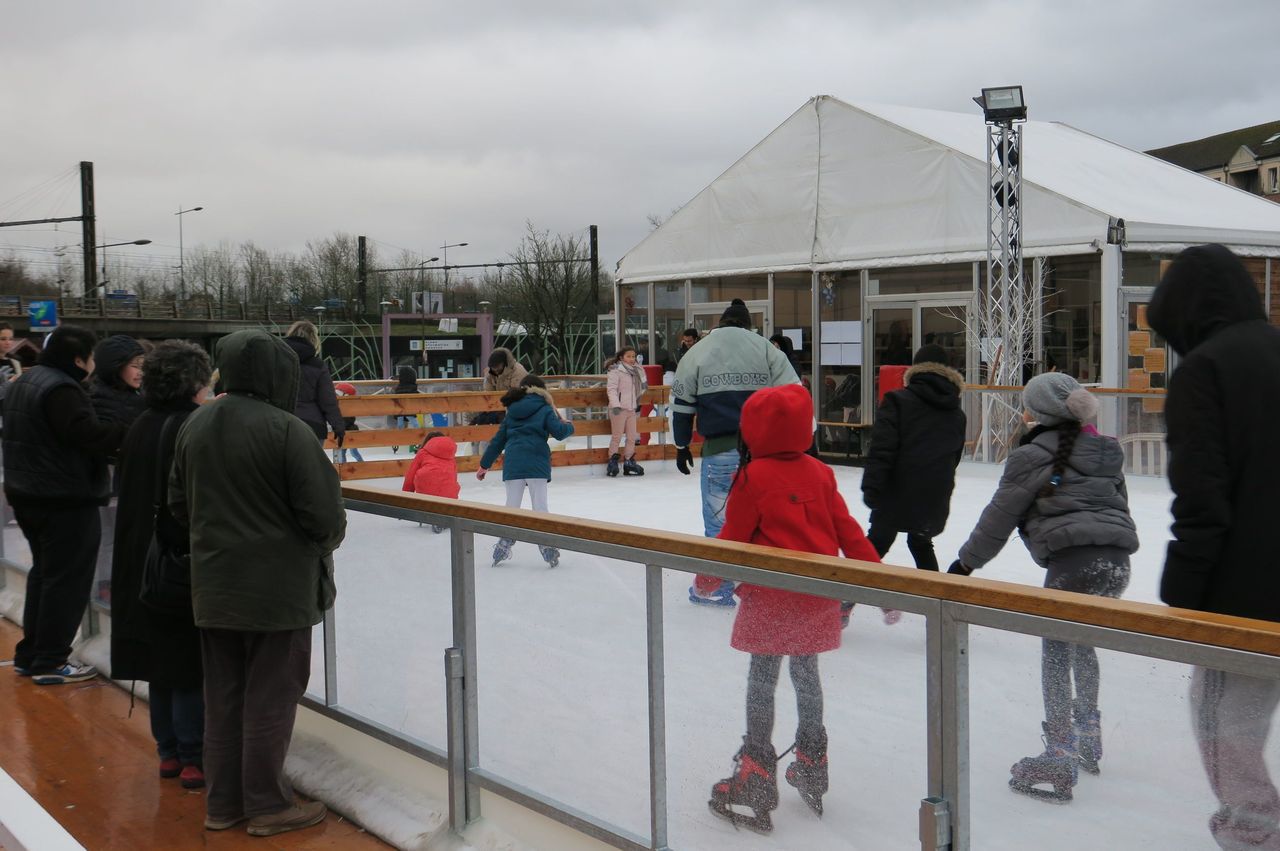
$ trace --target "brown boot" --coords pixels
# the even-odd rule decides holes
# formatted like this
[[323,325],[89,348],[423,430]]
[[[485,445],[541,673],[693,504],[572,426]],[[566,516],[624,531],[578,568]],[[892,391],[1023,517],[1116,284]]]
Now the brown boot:
[[264,816],[258,816],[251,819],[247,831],[251,836],[268,836],[312,826],[322,822],[328,812],[324,802],[313,801],[294,805],[281,812]]

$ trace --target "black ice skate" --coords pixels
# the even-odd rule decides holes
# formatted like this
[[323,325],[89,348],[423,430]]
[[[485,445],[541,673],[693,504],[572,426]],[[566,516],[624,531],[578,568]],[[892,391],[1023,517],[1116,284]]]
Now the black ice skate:
[[1075,715],[1074,727],[1077,738],[1078,752],[1078,757],[1081,768],[1088,773],[1096,775],[1100,773],[1100,760],[1102,756],[1102,744],[1100,722],[1100,713],[1097,709],[1090,711],[1085,711]]
[[500,539],[495,546],[493,553],[493,566],[497,566],[501,562],[510,559],[514,541],[507,539]]
[[644,476],[644,470],[633,458],[627,458],[623,465],[623,472],[624,476]]
[[613,453],[610,458],[607,466],[606,475],[610,477],[615,477],[619,475],[621,457],[619,453]]
[[[1076,739],[1073,730],[1053,731],[1045,724],[1045,750],[1041,755],[1024,758],[1012,766],[1009,784],[1014,791],[1049,802],[1060,803],[1070,802],[1073,798],[1072,789],[1078,780]],[[1038,788],[1048,785],[1051,789]]]
[[540,553],[549,567],[553,568],[559,565],[560,551],[556,548],[548,546],[539,546]]
[[[767,834],[772,831],[771,811],[778,807],[778,794],[776,772],[777,755],[771,745],[767,751],[751,752],[745,744],[735,756],[733,774],[713,785],[709,807],[713,813],[731,822],[736,827],[745,827],[757,833]],[[750,815],[734,810],[735,806],[752,810]]]
[[785,777],[790,785],[796,788],[804,802],[821,818],[823,811],[822,797],[828,792],[829,784],[826,730],[823,729],[819,738],[811,742],[801,742],[798,738],[794,750],[795,760],[786,768]]

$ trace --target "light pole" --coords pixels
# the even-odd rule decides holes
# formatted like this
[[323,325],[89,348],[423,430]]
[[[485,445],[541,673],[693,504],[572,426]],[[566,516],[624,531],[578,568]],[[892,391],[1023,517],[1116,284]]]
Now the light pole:
[[180,245],[179,268],[179,298],[185,301],[186,295],[184,269],[183,228],[183,223],[182,216],[188,213],[200,211],[204,209],[202,206],[198,206],[183,210],[179,204],[179,209],[175,214],[179,220],[179,235]]
[[[448,272],[447,249],[451,247],[464,247],[468,245],[467,241],[458,243],[441,245],[443,258],[444,278],[444,287],[446,295],[448,290]],[[444,308],[442,295],[442,309]]]
[[102,249],[103,253],[102,260],[102,280],[92,290],[96,293],[101,289],[105,295],[105,288],[109,281],[107,278],[107,260],[106,249],[112,247],[131,245],[144,245],[151,244],[152,240],[148,239],[139,239],[136,240],[111,243],[94,246],[95,249]]

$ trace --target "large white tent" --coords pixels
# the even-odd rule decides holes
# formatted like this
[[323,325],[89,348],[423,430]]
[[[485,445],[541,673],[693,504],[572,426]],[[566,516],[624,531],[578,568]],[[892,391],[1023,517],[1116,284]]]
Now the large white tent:
[[[746,273],[917,265],[978,260],[986,255],[986,130],[981,115],[868,104],[853,105],[825,95],[810,100],[632,250],[619,262],[618,277],[628,283]],[[1096,251],[1116,219],[1124,221],[1128,249],[1166,252],[1210,240],[1227,244],[1242,254],[1280,256],[1280,205],[1057,122],[1027,121],[1023,133],[1023,239],[1027,257]]]

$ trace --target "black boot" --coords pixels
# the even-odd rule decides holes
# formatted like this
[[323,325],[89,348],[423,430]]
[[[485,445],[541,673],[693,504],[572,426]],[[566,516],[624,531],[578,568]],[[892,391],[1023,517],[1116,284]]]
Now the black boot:
[[644,469],[635,461],[634,457],[626,459],[623,465],[623,474],[627,476],[640,476],[644,475]]
[[1045,722],[1043,726],[1045,749],[1041,755],[1024,758],[1012,766],[1009,784],[1015,791],[1047,801],[1065,803],[1072,800],[1072,790],[1078,779],[1077,762],[1078,758],[1076,737],[1073,728],[1055,729]]
[[820,817],[823,812],[822,796],[828,791],[829,783],[826,731],[823,727],[819,736],[811,741],[803,741],[798,737],[794,749],[795,759],[786,770],[785,775],[787,782],[797,789],[805,803]]
[[[743,826],[760,833],[769,833],[772,829],[770,812],[778,807],[778,796],[776,772],[777,755],[771,745],[766,749],[749,749],[745,743],[735,756],[733,774],[713,785],[709,806],[713,813],[732,822],[736,826]],[[750,815],[733,810],[734,805],[752,810]]]
[[621,458],[620,453],[613,453],[610,458],[607,466],[606,475],[610,477],[615,477],[619,475],[619,466]]

